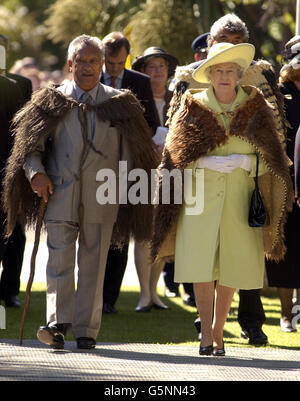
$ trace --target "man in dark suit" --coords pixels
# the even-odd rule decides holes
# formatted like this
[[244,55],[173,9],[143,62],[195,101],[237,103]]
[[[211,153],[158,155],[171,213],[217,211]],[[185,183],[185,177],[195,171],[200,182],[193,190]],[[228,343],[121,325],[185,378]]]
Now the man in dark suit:
[[[12,137],[10,129],[10,124],[14,115],[22,105],[23,98],[20,90],[16,83],[1,75],[1,68],[0,71],[0,117],[1,125],[0,148],[0,196],[2,192],[2,185],[3,171],[12,146]],[[4,258],[9,246],[4,237],[5,217],[1,207],[0,210],[0,262],[3,261],[3,269],[0,284],[0,300],[4,300],[6,306],[19,306],[17,295],[19,291],[18,278],[15,274],[11,275],[11,271],[4,267]],[[19,252],[15,252],[15,256],[16,258]]]
[[[126,61],[130,51],[130,44],[126,37],[121,32],[112,32],[103,39],[103,43],[105,47],[105,62],[101,76],[100,82],[118,89],[128,89],[132,91],[141,103],[145,110],[144,116],[153,133],[154,134],[159,123],[150,83],[150,79],[147,75],[131,70],[125,68]],[[114,306],[119,294],[127,262],[128,250],[128,244],[121,250],[110,248],[107,259],[106,271],[105,275],[103,295],[103,313],[115,313],[116,310]]]
[[145,118],[154,134],[158,124],[156,110],[150,83],[150,78],[146,75],[133,70],[126,69],[125,67],[126,61],[130,51],[130,45],[126,37],[118,32],[113,32],[105,37],[103,41],[105,48],[105,63],[101,77],[100,82],[118,89],[129,89],[134,93],[145,109]]
[[[31,80],[18,74],[13,74],[5,70],[4,71],[4,75],[8,78],[13,80],[16,82],[20,89],[24,99],[24,103],[30,100],[31,99],[32,91],[32,85]],[[7,52],[8,46],[8,38],[4,35],[0,33],[0,45],[4,46],[6,52]]]
[[[1,258],[2,262],[3,270],[0,283],[0,299],[3,298],[7,307],[16,307],[21,306],[17,296],[19,292],[20,278],[26,239],[22,224],[18,222],[12,234],[5,245],[5,250]],[[3,77],[8,78],[11,83],[14,83],[18,90],[19,94],[19,99],[18,108],[22,107],[24,103],[30,100],[32,93],[32,82],[27,78],[17,74],[11,74],[6,71],[6,61],[4,57],[1,73]],[[5,56],[8,46],[8,38],[4,35],[0,34],[0,44],[4,49]],[[15,93],[10,84],[10,88],[9,93]]]

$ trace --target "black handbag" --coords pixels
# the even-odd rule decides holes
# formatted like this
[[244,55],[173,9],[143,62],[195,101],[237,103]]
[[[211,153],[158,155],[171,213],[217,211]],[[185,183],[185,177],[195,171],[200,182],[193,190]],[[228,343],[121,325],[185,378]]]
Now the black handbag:
[[259,159],[257,154],[256,156],[257,160],[256,169],[256,175],[254,179],[255,183],[255,188],[251,197],[249,213],[248,218],[248,223],[250,227],[261,227],[265,224],[266,220],[266,214],[262,198],[259,190],[258,183],[258,173]]

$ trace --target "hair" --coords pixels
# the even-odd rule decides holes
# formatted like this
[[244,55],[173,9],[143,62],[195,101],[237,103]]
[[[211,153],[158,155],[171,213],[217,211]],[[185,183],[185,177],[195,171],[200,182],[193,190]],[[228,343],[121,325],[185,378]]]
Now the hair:
[[74,61],[75,54],[78,50],[84,46],[94,47],[94,48],[98,50],[102,58],[104,58],[104,47],[101,41],[98,37],[94,37],[84,34],[73,39],[68,48],[67,60]]
[[300,67],[299,69],[295,69],[291,66],[287,65],[283,67],[280,72],[280,76],[279,80],[281,84],[282,83],[289,81],[299,81],[300,79]]
[[[211,70],[213,66],[208,66],[210,67],[206,68],[204,72],[209,81],[211,81],[210,77],[211,71]],[[242,77],[244,72],[244,70],[240,65],[236,63],[238,67],[238,73],[239,81]]]
[[232,12],[231,14],[227,14],[217,20],[211,27],[209,36],[208,41],[209,46],[211,46],[211,42],[216,38],[221,31],[225,30],[226,32],[234,34],[235,33],[242,33],[243,35],[243,40],[244,42],[248,42],[249,38],[249,32],[245,23],[238,17],[234,14]]
[[130,53],[130,44],[127,38],[120,32],[112,32],[104,37],[102,41],[103,44],[106,50],[109,50],[110,54],[114,55],[118,54],[122,47],[126,47],[125,48],[128,54]]
[[154,55],[146,58],[144,63],[143,63],[142,67],[145,68],[149,61],[150,61],[156,58],[162,58],[165,62],[167,67],[169,67],[169,62],[163,55],[157,54],[158,55]]

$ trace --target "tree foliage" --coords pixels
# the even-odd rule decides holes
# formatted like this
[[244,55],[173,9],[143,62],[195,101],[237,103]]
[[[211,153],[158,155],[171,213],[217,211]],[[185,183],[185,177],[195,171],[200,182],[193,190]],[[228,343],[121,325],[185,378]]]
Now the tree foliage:
[[20,7],[15,12],[3,6],[0,6],[0,32],[9,38],[9,50],[7,54],[7,67],[10,68],[15,60],[28,56],[34,57],[41,62],[41,51],[42,43],[47,40],[45,30],[43,25],[36,23],[33,15],[29,13],[26,7]]
[[[146,48],[152,46],[157,46],[172,54],[178,58],[181,64],[185,63],[190,61],[193,54],[190,45],[193,40],[198,34],[196,19],[192,9],[184,6],[183,2],[179,0],[153,0],[142,5],[141,10],[133,16],[126,30],[132,46],[132,53],[133,57],[141,55]],[[156,12],[159,8],[160,12]]]
[[47,11],[48,16],[46,22],[49,38],[56,43],[62,42],[65,47],[75,36],[85,33],[101,38],[112,31],[117,30],[123,30],[129,20],[130,16],[134,13],[141,2],[136,0],[129,1],[123,0],[87,0],[80,2],[77,0],[59,0],[52,4]]
[[[239,16],[246,24],[249,30],[251,43],[255,45],[257,58],[266,58],[278,68],[281,60],[280,54],[286,42],[295,34],[296,0],[184,0],[180,1],[174,0],[148,0],[141,8],[139,12],[130,22],[131,41],[134,49],[140,53],[142,48],[146,48],[153,45],[153,40],[170,50],[181,60],[186,60],[191,41],[196,36],[192,37],[193,27],[199,34],[209,31],[214,21],[225,14],[232,12]],[[173,37],[173,45],[172,38],[165,37],[169,32]],[[190,24],[196,25],[191,28]],[[169,12],[169,17],[165,15]]]
[[[110,32],[116,30],[125,32],[129,37],[132,47],[133,56],[139,55],[148,47],[155,45],[162,47],[167,51],[173,54],[183,63],[192,61],[191,43],[196,35],[209,31],[213,22],[226,13],[233,12],[245,21],[250,33],[250,42],[256,46],[256,57],[263,57],[274,63],[280,61],[280,54],[284,45],[295,33],[296,0],[83,0],[1,0],[1,12],[13,13],[0,20],[0,31],[8,35],[13,45],[11,60],[23,54],[34,56],[37,52],[42,56],[45,48],[56,54],[64,54],[68,44],[75,36],[85,33],[97,36],[101,38]],[[28,11],[26,17],[17,19],[19,10],[25,6]],[[47,39],[44,34],[46,29]]]

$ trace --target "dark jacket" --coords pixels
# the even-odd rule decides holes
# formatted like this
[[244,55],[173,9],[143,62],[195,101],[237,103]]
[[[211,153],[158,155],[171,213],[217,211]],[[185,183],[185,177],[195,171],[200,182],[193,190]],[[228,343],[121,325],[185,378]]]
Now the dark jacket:
[[[286,149],[288,157],[294,162],[294,151],[295,139],[298,128],[300,124],[300,92],[292,81],[287,81],[279,86],[281,92],[284,98],[284,102],[285,114],[288,125],[286,136],[287,136]],[[292,173],[293,176],[293,170]]]
[[8,73],[7,71],[6,76],[6,77],[15,81],[17,81],[16,82],[20,89],[24,99],[24,103],[25,103],[31,99],[32,91],[32,85],[31,80],[27,78],[17,74]]
[[295,193],[295,197],[298,198],[300,197],[300,124],[297,132],[296,135],[295,143],[294,156],[294,175],[295,175],[294,179]]
[[12,138],[10,130],[10,124],[13,117],[22,104],[22,95],[19,88],[16,83],[5,77],[0,76],[0,117],[1,125],[0,132],[1,130],[0,143],[0,165],[1,171],[4,166],[12,145]]
[[[144,116],[149,126],[152,130],[154,134],[159,123],[157,119],[156,107],[154,102],[153,97],[152,91],[150,83],[150,78],[146,75],[136,71],[124,69],[124,73],[121,88],[124,89],[128,89],[132,91],[141,103],[145,110]],[[101,77],[100,82],[104,83],[103,77]]]

